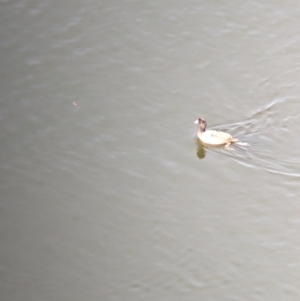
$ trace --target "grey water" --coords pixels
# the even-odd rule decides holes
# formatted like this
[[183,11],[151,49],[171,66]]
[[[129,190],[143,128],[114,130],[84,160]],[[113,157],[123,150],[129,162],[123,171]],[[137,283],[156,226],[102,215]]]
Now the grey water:
[[[300,300],[300,185],[300,138],[300,4],[296,1],[164,1],[68,1],[1,0],[0,5],[0,190],[0,295],[2,301],[84,300]],[[194,136],[198,128],[193,123],[198,116],[206,118],[209,128],[225,130],[250,146],[233,146],[232,150],[201,147]]]

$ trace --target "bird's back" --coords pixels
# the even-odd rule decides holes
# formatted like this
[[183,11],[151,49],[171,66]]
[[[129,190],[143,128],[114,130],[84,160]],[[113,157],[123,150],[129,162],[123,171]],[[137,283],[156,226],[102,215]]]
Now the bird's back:
[[229,134],[224,132],[212,130],[208,130],[204,132],[198,132],[198,137],[204,144],[211,145],[223,145],[229,143],[233,140],[233,137]]

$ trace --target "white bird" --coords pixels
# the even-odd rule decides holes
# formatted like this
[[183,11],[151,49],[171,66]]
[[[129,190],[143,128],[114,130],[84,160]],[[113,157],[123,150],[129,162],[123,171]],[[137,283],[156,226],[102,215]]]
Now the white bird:
[[211,130],[206,130],[207,123],[205,119],[201,118],[199,118],[193,123],[198,124],[199,124],[199,129],[197,133],[197,136],[201,142],[205,145],[210,146],[220,146],[224,145],[225,147],[229,147],[229,145],[233,143],[237,143],[240,145],[248,145],[247,143],[243,143],[238,141],[238,139],[233,137],[229,134],[221,131]]

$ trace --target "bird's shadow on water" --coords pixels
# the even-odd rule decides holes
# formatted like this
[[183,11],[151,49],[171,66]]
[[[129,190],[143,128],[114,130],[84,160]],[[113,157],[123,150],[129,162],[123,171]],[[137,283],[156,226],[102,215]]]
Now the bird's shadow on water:
[[204,159],[206,155],[206,150],[202,144],[195,138],[196,142],[197,151],[196,152],[198,158],[200,159]]
[[300,101],[292,99],[276,99],[266,105],[257,109],[242,121],[209,127],[211,129],[218,130],[230,133],[234,138],[238,138],[241,142],[248,143],[248,146],[241,146],[237,144],[231,144],[232,151],[224,148],[226,147],[207,147],[202,145],[197,137],[195,137],[196,145],[196,154],[199,159],[204,159],[210,153],[226,156],[245,166],[252,168],[260,168],[269,172],[296,177],[300,177],[300,156],[293,150],[296,148],[284,148],[281,146],[288,142],[291,147],[291,139],[286,138],[288,134],[297,136],[295,131],[300,131],[300,125],[297,121],[300,117]]

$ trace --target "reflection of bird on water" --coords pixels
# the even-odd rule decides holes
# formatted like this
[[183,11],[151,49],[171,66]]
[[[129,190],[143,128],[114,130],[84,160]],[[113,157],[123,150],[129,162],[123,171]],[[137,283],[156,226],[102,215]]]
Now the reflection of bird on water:
[[197,151],[196,153],[199,159],[203,159],[205,157],[206,153],[206,151],[201,143],[198,142],[197,145]]

